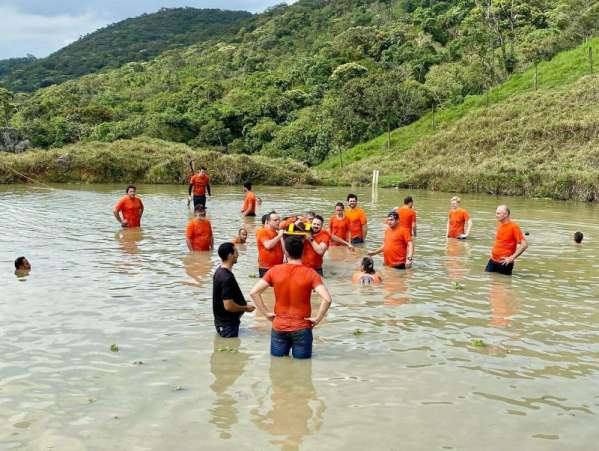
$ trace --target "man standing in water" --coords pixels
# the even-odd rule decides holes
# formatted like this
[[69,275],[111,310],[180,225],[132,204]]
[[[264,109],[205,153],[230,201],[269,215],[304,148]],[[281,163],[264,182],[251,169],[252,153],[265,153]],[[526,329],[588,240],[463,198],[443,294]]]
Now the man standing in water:
[[30,273],[31,269],[31,265],[27,258],[23,256],[17,258],[14,262],[15,269],[15,273],[18,277],[22,277],[27,275]]
[[446,236],[450,238],[465,239],[469,236],[472,226],[472,222],[467,211],[460,207],[461,200],[458,196],[451,197],[451,210],[449,211],[448,218]]
[[398,213],[399,217],[399,227],[403,228],[409,232],[411,237],[416,236],[416,213],[412,206],[414,202],[412,196],[408,196],[404,198],[404,206],[396,208],[396,212]]
[[496,210],[496,217],[498,224],[495,243],[492,249],[491,256],[485,270],[487,272],[496,272],[506,275],[511,275],[513,270],[514,262],[528,247],[526,240],[518,224],[511,221],[509,208],[505,205],[499,205]]
[[189,223],[186,230],[186,240],[187,246],[190,251],[208,251],[213,249],[214,242],[211,224],[209,220],[206,217],[206,213],[205,208],[202,204],[198,204],[195,208],[195,216]]
[[279,215],[275,212],[271,212],[268,217],[264,227],[260,228],[256,231],[256,239],[258,251],[258,256],[259,276],[263,277],[269,269],[276,265],[283,263],[284,256],[282,247],[283,231],[279,229],[280,219]]
[[217,333],[222,337],[227,338],[233,338],[238,336],[241,315],[246,312],[254,312],[255,306],[251,305],[246,302],[234,275],[232,271],[233,265],[237,263],[239,253],[233,243],[228,242],[220,245],[218,249],[218,253],[222,262],[215,272],[213,278],[213,306],[214,322]]
[[256,208],[257,200],[256,196],[252,191],[252,185],[250,182],[246,182],[243,186],[244,191],[246,194],[241,211],[242,215],[251,217],[256,216]]
[[351,240],[351,245],[359,244],[363,244],[366,238],[367,232],[367,217],[363,209],[357,207],[358,200],[356,194],[349,194],[347,197],[349,207],[345,213],[350,222]]
[[388,214],[387,221],[388,227],[385,232],[384,244],[376,250],[368,252],[368,256],[373,256],[382,252],[384,256],[384,264],[396,269],[403,269],[410,268],[412,264],[413,245],[411,236],[407,229],[399,226],[399,216],[396,211],[392,211]]
[[350,249],[354,249],[351,243],[351,224],[349,219],[345,215],[344,206],[342,202],[338,202],[335,206],[335,214],[329,220],[329,233],[331,236],[331,246],[344,245]]
[[122,227],[127,228],[140,227],[141,223],[141,218],[144,211],[144,207],[143,203],[139,197],[136,197],[136,187],[133,185],[129,185],[126,190],[126,195],[121,198],[114,208],[113,213],[115,217]]
[[206,172],[206,168],[202,166],[197,174],[193,175],[190,180],[189,188],[188,193],[190,201],[192,198],[192,191],[193,193],[193,198],[194,212],[196,206],[202,204],[205,208],[206,202],[206,193],[211,197],[210,183],[210,179]]
[[328,249],[331,239],[330,235],[326,231],[322,229],[323,223],[323,218],[317,214],[312,221],[311,226],[311,232],[304,242],[304,249],[302,259],[302,264],[312,268],[323,278],[323,270],[322,268],[324,255]]
[[[272,322],[271,339],[271,355],[277,357],[289,356],[290,350],[294,358],[301,359],[311,358],[313,341],[312,328],[321,322],[328,310],[332,301],[331,296],[319,275],[312,269],[302,264],[301,260],[304,247],[303,238],[298,236],[287,236],[284,241],[285,253],[288,262],[271,268],[252,290],[250,296],[261,313]],[[261,294],[270,286],[274,287],[275,299],[274,312],[268,312]],[[311,316],[311,304],[310,300],[313,289],[318,293],[322,301],[316,318]]]

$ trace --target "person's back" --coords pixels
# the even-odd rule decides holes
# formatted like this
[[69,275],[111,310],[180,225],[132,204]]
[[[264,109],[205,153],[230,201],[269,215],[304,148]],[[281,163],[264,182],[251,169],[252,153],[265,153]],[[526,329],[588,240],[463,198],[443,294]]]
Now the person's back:
[[381,276],[377,273],[372,274],[361,271],[358,271],[353,274],[352,279],[352,283],[362,285],[364,286],[369,285],[373,285],[378,284],[382,282]]

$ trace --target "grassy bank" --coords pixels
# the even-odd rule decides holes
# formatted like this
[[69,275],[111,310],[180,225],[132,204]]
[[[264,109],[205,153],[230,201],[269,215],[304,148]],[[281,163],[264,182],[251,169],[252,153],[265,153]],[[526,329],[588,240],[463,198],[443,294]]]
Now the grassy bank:
[[434,135],[418,142],[409,148],[386,155],[367,158],[346,167],[338,178],[368,182],[373,169],[381,169],[381,181],[383,185],[448,191],[471,192],[592,201],[599,200],[599,75],[584,77],[574,83],[559,89],[540,91],[513,97],[506,101],[486,109],[472,111]]
[[[489,106],[511,102],[512,97],[534,92],[534,67],[529,70],[512,76],[505,82],[491,89],[488,95],[470,96],[463,103],[441,109],[435,116],[436,128],[432,127],[432,114],[428,113],[417,121],[407,126],[394,130],[391,135],[391,151],[386,149],[387,136],[383,135],[343,152],[343,160],[346,165],[368,158],[379,157],[379,169],[383,175],[390,173],[386,163],[389,159],[399,158],[397,154],[412,148],[417,144],[433,138],[437,134],[450,127],[466,115],[477,112],[484,116],[488,101]],[[573,50],[560,53],[550,61],[540,63],[538,67],[539,75],[539,84],[537,93],[543,93],[572,83],[589,73],[588,47],[592,46],[596,52],[599,47],[599,38],[595,38]],[[340,166],[339,155],[333,155],[317,168],[325,174],[327,170],[336,171]],[[343,178],[347,182],[354,181],[351,168],[350,173]],[[338,176],[334,175],[332,181],[336,182]]]
[[17,183],[26,182],[30,179],[44,182],[125,183],[131,182],[146,183],[186,183],[190,174],[188,162],[192,157],[197,165],[206,165],[214,184],[239,184],[249,180],[255,183],[278,185],[313,184],[317,181],[310,170],[302,164],[294,161],[224,154],[213,151],[193,149],[183,144],[178,144],[147,138],[141,138],[110,143],[96,142],[72,145],[52,150],[33,150],[19,155],[0,153],[0,183]]

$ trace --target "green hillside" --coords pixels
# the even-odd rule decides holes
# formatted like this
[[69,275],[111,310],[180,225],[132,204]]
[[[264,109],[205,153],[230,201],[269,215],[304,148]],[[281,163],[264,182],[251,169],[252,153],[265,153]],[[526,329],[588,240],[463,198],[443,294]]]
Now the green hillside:
[[[387,135],[382,135],[372,140],[344,151],[341,158],[337,155],[332,156],[317,168],[323,171],[336,171],[343,162],[345,171],[349,169],[351,173],[346,176],[348,180],[362,178],[353,169],[364,165],[375,166],[391,157],[393,158],[419,143],[428,141],[469,113],[476,114],[483,113],[488,106],[512,102],[512,97],[528,93],[540,93],[569,85],[584,76],[590,74],[589,47],[599,52],[599,38],[594,38],[572,50],[559,53],[549,61],[540,62],[538,66],[538,85],[535,91],[535,67],[512,76],[505,82],[489,90],[488,94],[467,97],[463,103],[456,105],[449,105],[435,112],[435,127],[433,127],[433,116],[431,110],[414,123],[391,131],[390,150],[387,149]],[[391,169],[386,163],[381,165],[381,175],[390,173]],[[599,72],[599,65],[593,71]]]
[[146,14],[110,25],[87,35],[47,57],[39,59],[23,58],[0,61],[0,85],[13,91],[31,91],[105,69],[116,68],[129,62],[150,60],[166,50],[178,47],[183,47],[222,37],[236,33],[244,21],[252,17],[251,13],[240,11],[226,11],[211,9],[178,8],[174,9],[164,9],[152,14]]
[[458,104],[530,66],[531,61],[547,59],[560,50],[573,47],[599,26],[597,4],[578,0],[498,0],[491,2],[467,0],[446,1],[414,0],[301,0],[289,6],[279,5],[249,20],[235,36],[166,52],[152,61],[129,63],[121,68],[87,76],[37,91],[20,103],[11,123],[38,147],[57,147],[80,141],[111,141],[146,136],[200,147],[217,145],[223,152],[257,154],[273,157],[290,157],[314,166],[340,150],[370,140],[385,131],[414,122],[434,104],[440,107]]
[[[333,183],[356,181],[368,182],[372,169],[380,169],[382,185],[449,191],[531,196],[590,201],[599,200],[599,90],[599,74],[583,76],[589,69],[587,56],[588,44],[573,51],[565,52],[539,68],[540,73],[545,74],[538,90],[530,90],[530,71],[520,75],[494,89],[493,104],[486,108],[484,97],[473,98],[461,106],[446,110],[439,115],[441,125],[436,130],[432,130],[430,117],[425,117],[411,125],[395,131],[392,135],[392,151],[381,150],[385,142],[384,137],[352,150],[348,155],[358,160],[339,168],[333,168],[335,161],[327,161],[328,170],[321,169],[321,175],[325,174]],[[599,45],[599,38],[589,44]]]

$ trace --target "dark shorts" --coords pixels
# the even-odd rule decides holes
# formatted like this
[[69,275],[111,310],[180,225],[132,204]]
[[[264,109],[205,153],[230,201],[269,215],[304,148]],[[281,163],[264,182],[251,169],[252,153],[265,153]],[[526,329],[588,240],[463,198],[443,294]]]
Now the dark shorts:
[[315,271],[323,278],[324,278],[323,269],[321,268],[315,268]]
[[205,208],[206,204],[206,196],[204,195],[198,196],[194,195],[193,198],[193,202],[194,208],[198,205],[203,205]]
[[392,268],[400,270],[405,270],[406,268],[405,264],[406,263],[402,264],[391,266]]
[[486,272],[496,272],[505,275],[512,275],[514,264],[513,262],[507,265],[504,265],[500,263],[496,262],[491,259],[490,259],[487,264],[486,268],[485,269]]
[[353,245],[362,244],[364,243],[364,239],[362,238],[356,237],[351,239],[351,244]]
[[295,359],[309,359],[312,355],[312,349],[313,337],[311,328],[307,328],[291,332],[287,332],[271,330],[271,356],[280,357],[288,356],[290,351]]
[[267,273],[269,269],[267,268],[260,268],[258,269],[259,277],[261,278]]
[[215,327],[217,332],[221,337],[226,338],[233,338],[238,337],[239,331],[239,324],[235,325],[216,325],[215,323]]
[[249,213],[244,216],[248,217],[255,217],[256,215],[256,213]]

